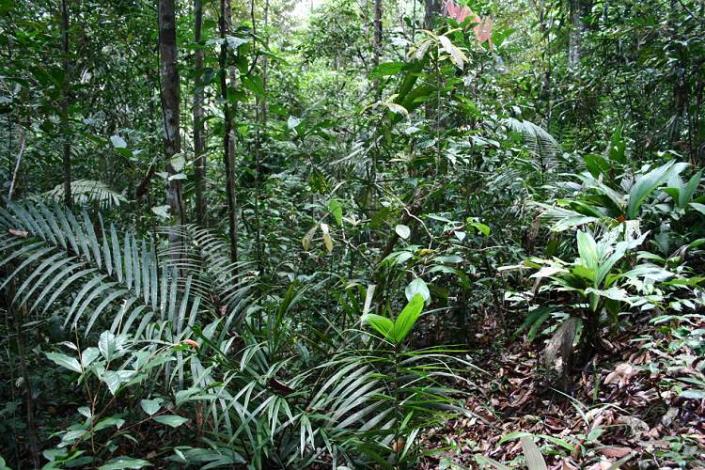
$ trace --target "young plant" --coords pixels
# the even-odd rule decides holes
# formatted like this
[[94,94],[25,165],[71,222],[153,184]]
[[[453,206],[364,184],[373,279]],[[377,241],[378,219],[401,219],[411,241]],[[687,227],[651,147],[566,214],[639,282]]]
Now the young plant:
[[362,316],[362,321],[370,326],[376,331],[381,334],[383,338],[391,343],[396,347],[400,345],[412,330],[421,314],[425,303],[424,298],[421,294],[417,293],[414,295],[395,320],[380,315],[368,313]]

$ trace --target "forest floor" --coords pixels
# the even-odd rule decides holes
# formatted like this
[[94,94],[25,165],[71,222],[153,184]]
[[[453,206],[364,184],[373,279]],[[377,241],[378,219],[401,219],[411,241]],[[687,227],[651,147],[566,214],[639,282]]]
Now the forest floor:
[[[603,345],[603,351],[583,369],[574,373],[568,396],[557,392],[537,370],[537,346],[517,339],[506,347],[494,346],[489,354],[478,365],[491,375],[478,378],[475,388],[469,391],[467,407],[475,416],[451,420],[443,427],[434,429],[422,436],[429,451],[421,469],[477,467],[476,455],[480,455],[514,466],[523,455],[519,438],[525,433],[531,433],[539,444],[549,469],[574,469],[605,470],[615,468],[704,468],[702,460],[705,455],[705,398],[679,396],[680,377],[693,376],[694,369],[702,368],[703,358],[692,355],[687,339],[674,337],[671,330],[648,325],[640,325]],[[705,322],[701,320],[687,329],[705,332]]]

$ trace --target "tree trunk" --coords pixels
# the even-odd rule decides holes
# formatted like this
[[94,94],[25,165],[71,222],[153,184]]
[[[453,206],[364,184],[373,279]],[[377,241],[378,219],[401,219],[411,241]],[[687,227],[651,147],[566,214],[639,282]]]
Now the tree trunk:
[[424,28],[428,30],[432,30],[433,28],[434,17],[440,12],[440,0],[425,0]]
[[235,182],[235,160],[234,156],[235,146],[232,119],[232,111],[229,100],[227,79],[228,71],[228,47],[226,39],[231,23],[231,10],[229,0],[220,0],[220,36],[222,40],[220,51],[219,67],[221,94],[223,101],[224,126],[223,141],[224,160],[226,175],[226,194],[227,200],[231,258],[232,262],[237,262],[238,256],[237,204]]
[[63,176],[64,202],[68,207],[73,203],[72,199],[71,184],[72,180],[71,169],[71,132],[69,120],[70,96],[70,70],[71,66],[69,54],[70,50],[69,35],[70,22],[68,0],[62,0],[61,9],[62,22],[61,25],[62,41],[63,71],[64,75],[62,84],[61,115],[61,128],[63,144]]
[[172,215],[178,225],[184,223],[183,205],[180,180],[170,178],[178,173],[173,164],[173,157],[181,152],[181,147],[179,127],[180,123],[179,78],[177,64],[176,26],[175,9],[175,0],[159,0],[159,42],[160,64],[161,98],[164,128],[164,142],[167,172],[170,177],[167,183],[167,201]]
[[382,51],[382,38],[383,28],[382,24],[383,12],[383,7],[382,0],[375,0],[374,11],[374,57],[373,62],[374,66],[379,65]]
[[206,162],[205,149],[204,126],[203,118],[204,114],[203,108],[204,96],[203,72],[204,66],[204,52],[202,48],[202,27],[203,9],[202,0],[194,0],[194,40],[196,44],[196,49],[194,59],[195,77],[195,85],[193,101],[193,118],[194,162],[196,205],[196,221],[201,226],[207,226],[207,202],[205,197],[206,183]]
[[569,6],[570,22],[568,61],[569,70],[573,71],[577,70],[581,56],[581,48],[582,36],[584,31],[583,16],[583,6],[581,0],[570,0]]

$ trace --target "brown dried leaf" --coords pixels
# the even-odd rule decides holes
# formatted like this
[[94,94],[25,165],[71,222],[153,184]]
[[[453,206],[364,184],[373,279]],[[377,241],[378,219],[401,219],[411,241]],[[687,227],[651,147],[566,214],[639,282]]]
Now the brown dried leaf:
[[624,457],[632,452],[632,449],[628,447],[608,446],[599,449],[598,452],[606,457],[611,458],[616,458],[618,459]]

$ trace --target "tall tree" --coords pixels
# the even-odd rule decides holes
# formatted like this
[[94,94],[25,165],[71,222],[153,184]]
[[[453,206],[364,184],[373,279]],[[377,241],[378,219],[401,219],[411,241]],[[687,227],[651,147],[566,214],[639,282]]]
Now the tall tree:
[[167,162],[166,166],[169,177],[167,184],[167,202],[169,206],[171,215],[175,218],[176,224],[184,223],[184,216],[181,186],[180,180],[172,177],[180,171],[182,165],[175,164],[175,158],[181,151],[180,127],[179,78],[177,64],[176,22],[175,11],[175,0],[159,0],[159,43],[161,99],[164,130],[164,145]]
[[204,132],[203,112],[204,92],[203,78],[204,66],[204,53],[202,40],[203,7],[202,0],[194,0],[194,40],[196,47],[194,56],[195,80],[195,86],[193,100],[193,129],[194,151],[195,192],[196,200],[196,222],[203,227],[207,222],[207,202],[205,197],[206,173],[205,139]]
[[228,84],[228,43],[227,39],[231,24],[231,8],[229,0],[220,0],[220,12],[219,25],[221,42],[219,62],[219,72],[221,95],[223,102],[224,127],[223,136],[223,147],[226,176],[226,193],[228,210],[229,242],[232,262],[238,262],[238,251],[237,204],[235,182],[235,145],[232,118],[233,112],[229,101]]
[[569,37],[568,62],[570,70],[575,70],[578,66],[581,56],[581,47],[582,37],[584,30],[583,12],[584,4],[583,6],[584,0],[569,0],[569,7],[570,24]]
[[64,199],[65,204],[70,206],[72,204],[71,183],[72,179],[71,172],[71,132],[69,119],[70,103],[70,85],[71,69],[69,36],[70,20],[70,16],[68,0],[62,0],[61,7],[62,58],[63,70],[63,77],[61,93],[61,128],[63,143],[63,177]]

